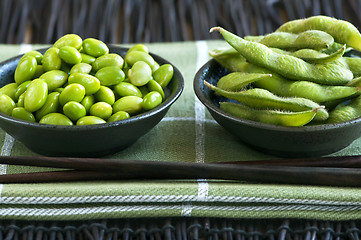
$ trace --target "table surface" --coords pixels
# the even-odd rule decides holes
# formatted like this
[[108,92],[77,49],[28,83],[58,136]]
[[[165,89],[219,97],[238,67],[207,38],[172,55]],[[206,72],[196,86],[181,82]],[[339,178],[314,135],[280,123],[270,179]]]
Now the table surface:
[[[247,218],[300,218],[326,220],[348,220],[361,218],[361,189],[321,186],[314,186],[265,184],[200,179],[183,181],[103,181],[64,183],[20,184],[0,184],[0,219],[74,220],[105,218],[170,217],[184,216],[203,217]],[[116,158],[138,160],[175,161],[205,163],[221,161],[262,160],[274,158],[251,149],[236,139],[215,122],[209,113],[196,97],[193,90],[193,78],[198,69],[209,60],[208,50],[227,46],[224,41],[219,40],[207,41],[163,43],[153,43],[147,44],[151,52],[168,60],[182,72],[185,82],[183,94],[171,108],[163,120],[153,129],[130,147],[106,158]],[[38,156],[4,132],[0,130],[1,156]],[[0,61],[30,50],[46,47],[45,45],[12,45],[2,44],[0,48]],[[0,165],[0,174],[6,174],[44,170],[39,168],[8,165]],[[350,146],[332,155],[353,155],[361,153],[361,139],[357,139]]]

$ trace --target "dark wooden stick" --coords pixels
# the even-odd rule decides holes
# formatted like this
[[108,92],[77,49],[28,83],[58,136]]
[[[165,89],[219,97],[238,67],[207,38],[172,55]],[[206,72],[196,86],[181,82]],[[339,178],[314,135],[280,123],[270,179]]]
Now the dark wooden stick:
[[[163,163],[158,161],[128,160],[120,159],[86,158],[56,157],[34,156],[36,157],[24,156],[0,156],[0,164],[18,165],[29,166],[46,167],[93,171],[117,171],[125,166],[136,164],[137,166],[141,166],[145,162],[149,164],[157,165]],[[209,164],[224,164],[241,165],[264,166],[287,166],[310,167],[321,167],[344,168],[361,168],[361,155],[355,155],[353,156],[341,156],[325,157],[303,158],[289,158],[265,160],[243,161],[227,161],[208,163]],[[186,162],[181,164],[187,164]]]
[[361,187],[361,169],[345,168],[304,167],[274,166],[258,166],[226,164],[205,164],[193,163],[159,162],[137,161],[130,162],[125,161],[119,162],[117,171],[91,171],[71,170],[48,172],[18,174],[0,175],[0,183],[19,183],[42,182],[76,181],[97,180],[127,180],[160,179],[164,180],[177,179],[197,179],[201,178],[244,181],[260,183],[271,183],[294,184],[339,186]]

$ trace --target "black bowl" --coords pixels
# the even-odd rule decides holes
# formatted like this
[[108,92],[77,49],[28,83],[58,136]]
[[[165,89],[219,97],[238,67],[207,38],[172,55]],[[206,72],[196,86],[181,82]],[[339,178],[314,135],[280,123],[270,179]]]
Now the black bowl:
[[[176,101],[183,91],[184,85],[184,80],[179,70],[174,66],[174,75],[168,86],[164,89],[166,94],[166,100],[159,106],[149,111],[137,115],[121,121],[102,124],[83,126],[60,126],[43,124],[28,122],[10,117],[4,114],[0,114],[0,127],[9,134],[24,144],[28,148],[37,153],[50,156],[67,156],[88,157],[103,156],[115,153],[131,145],[158,124],[168,111],[172,104]],[[21,55],[0,63],[0,87],[12,82],[14,82],[14,72]],[[109,46],[110,52],[119,54],[124,57],[128,49],[116,46]],[[151,54],[156,61],[160,64],[170,63],[156,54]],[[39,52],[45,52],[46,49],[40,49]]]
[[282,157],[307,157],[327,155],[338,151],[349,145],[355,140],[361,136],[361,118],[350,121],[334,124],[327,124],[297,127],[287,127],[268,124],[237,118],[225,112],[219,108],[220,97],[203,84],[204,79],[215,86],[219,79],[229,72],[213,59],[212,59],[202,66],[196,74],[194,80],[194,90],[197,97],[205,106],[213,117],[219,124],[246,144],[260,151],[265,153]]

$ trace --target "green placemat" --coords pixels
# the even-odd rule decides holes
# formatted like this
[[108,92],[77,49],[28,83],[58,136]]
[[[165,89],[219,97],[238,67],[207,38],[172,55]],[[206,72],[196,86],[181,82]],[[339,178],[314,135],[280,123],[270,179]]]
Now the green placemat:
[[[200,179],[196,181],[108,181],[42,184],[8,184],[0,185],[0,219],[73,220],[101,218],[138,217],[165,217],[182,216],[205,217],[250,218],[302,218],[326,220],[340,220],[361,219],[361,189],[318,186],[279,185],[218,181]],[[218,47],[226,46],[224,41],[199,41],[197,42],[160,43],[147,44],[150,51],[170,61],[182,72],[185,82],[183,94],[171,108],[163,120],[153,129],[130,147],[107,158],[117,158],[139,160],[177,161],[201,163],[205,162],[270,159],[275,157],[260,153],[246,146],[217,124],[204,107],[195,97],[193,89],[193,78],[197,70],[209,59],[208,50]],[[0,130],[1,155],[22,155],[37,156],[22,144]],[[25,51],[46,47],[42,45],[0,45],[1,61]],[[0,174],[35,171],[40,169],[7,165],[0,165]],[[332,155],[349,155],[361,153],[361,139],[358,139],[347,148]]]

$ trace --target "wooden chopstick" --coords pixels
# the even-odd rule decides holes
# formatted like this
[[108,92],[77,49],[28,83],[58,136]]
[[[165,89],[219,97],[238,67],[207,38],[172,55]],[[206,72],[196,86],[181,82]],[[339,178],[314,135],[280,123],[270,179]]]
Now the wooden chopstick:
[[[197,179],[201,178],[244,181],[262,183],[304,184],[313,185],[346,186],[361,187],[361,169],[357,168],[329,167],[286,166],[227,164],[222,164],[171,162],[142,161],[134,160],[89,159],[77,158],[59,158],[39,157],[36,163],[28,163],[36,166],[78,169],[72,170],[32,173],[0,175],[0,183],[18,183],[41,182],[75,181],[98,180],[117,180],[168,179]],[[20,160],[13,161],[19,164],[25,160],[34,160],[27,157]]]
[[[150,161],[116,159],[94,158],[84,158],[62,157],[55,157],[37,156],[33,157],[27,156],[0,156],[0,164],[18,165],[29,166],[46,167],[68,169],[94,171],[117,171],[124,168],[124,166],[131,166],[135,164],[139,167],[144,163],[155,165],[161,164],[173,164],[168,162]],[[337,156],[325,157],[303,158],[293,158],[273,159],[265,160],[243,161],[225,161],[210,163],[206,164],[224,164],[241,165],[264,166],[287,166],[310,167],[326,167],[349,168],[361,168],[361,155],[356,155],[352,156]],[[186,162],[181,164],[187,164]]]

